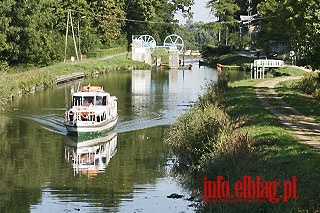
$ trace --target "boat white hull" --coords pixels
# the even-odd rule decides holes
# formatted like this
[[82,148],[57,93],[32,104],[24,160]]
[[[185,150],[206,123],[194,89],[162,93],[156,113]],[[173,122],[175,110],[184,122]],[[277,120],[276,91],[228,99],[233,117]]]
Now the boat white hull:
[[84,121],[69,122],[65,122],[65,125],[69,135],[78,135],[84,133],[88,133],[104,131],[108,131],[112,129],[116,126],[118,118],[118,116],[117,116],[113,118],[113,119],[100,122]]

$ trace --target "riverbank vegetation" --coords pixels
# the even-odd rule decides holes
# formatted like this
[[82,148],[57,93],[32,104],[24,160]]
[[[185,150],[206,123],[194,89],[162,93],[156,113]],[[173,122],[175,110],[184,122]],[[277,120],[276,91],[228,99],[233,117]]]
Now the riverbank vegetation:
[[298,89],[302,92],[306,94],[310,95],[315,99],[319,101],[320,99],[320,73],[318,72],[311,72],[313,73],[309,73],[303,77],[301,81],[297,82],[293,87]]
[[303,79],[298,80],[283,82],[279,84],[276,88],[277,91],[285,101],[287,103],[305,115],[314,118],[316,122],[320,122],[320,103],[318,91],[319,89],[319,72],[312,72],[304,75]]
[[114,71],[118,71],[132,69],[149,69],[151,66],[142,62],[134,61],[128,59],[126,54],[122,54],[122,55],[104,59],[103,58],[99,59],[95,58],[91,59],[86,59],[82,61],[63,63],[58,63],[54,65],[41,68],[34,68],[27,71],[13,70],[3,73],[0,79],[0,84],[2,85],[0,88],[0,105],[2,105],[8,101],[16,96],[27,93],[33,92],[38,89],[50,86],[56,85],[56,81],[57,77],[62,75],[69,74],[75,72],[82,72],[86,75],[94,75],[101,74],[107,72]]
[[[203,178],[206,177],[210,180],[216,180],[219,175],[223,176],[230,184],[232,193],[234,183],[244,176],[249,176],[253,179],[258,176],[267,181],[277,180],[281,183],[286,180],[290,180],[293,175],[297,177],[297,198],[285,202],[281,199],[277,202],[255,203],[203,203],[198,206],[199,212],[315,212],[319,209],[320,193],[318,182],[320,175],[320,156],[318,152],[303,144],[291,133],[282,126],[277,118],[266,110],[259,101],[254,91],[254,85],[261,80],[245,80],[232,83],[228,86],[221,86],[221,82],[209,86],[208,91],[191,110],[180,118],[177,123],[172,125],[171,129],[164,140],[171,145],[173,153],[177,156],[177,162],[174,172],[184,186],[188,188],[201,200],[203,193]],[[300,97],[301,93],[292,93],[291,99],[305,102],[310,99],[306,96]],[[278,197],[283,191],[283,186],[278,186],[277,191]],[[313,110],[308,114],[313,114],[320,105],[313,104]],[[222,97],[218,98],[222,89]]]

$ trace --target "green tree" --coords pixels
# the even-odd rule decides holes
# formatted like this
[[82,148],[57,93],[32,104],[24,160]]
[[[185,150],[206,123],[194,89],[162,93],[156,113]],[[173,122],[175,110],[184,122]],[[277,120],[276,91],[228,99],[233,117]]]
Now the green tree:
[[213,29],[218,30],[218,39],[220,44],[225,43],[223,44],[228,44],[229,39],[228,38],[231,33],[238,30],[239,29],[238,25],[238,21],[236,18],[236,14],[240,9],[235,0],[220,0],[218,1],[214,0],[210,0],[207,5],[211,10],[214,15],[219,19],[216,23],[211,23],[212,30]]
[[14,2],[13,0],[4,0],[0,2],[0,54],[0,63],[1,61],[5,61],[8,59],[7,53],[9,49],[9,46],[7,42],[7,36],[8,30],[11,20],[11,18],[6,15],[10,12],[11,12]]
[[257,9],[257,5],[263,0],[235,0],[235,3],[238,5],[239,9],[235,14],[237,19],[241,18],[240,17],[240,15],[252,15],[257,14],[258,10]]
[[116,41],[120,36],[121,38],[122,28],[125,23],[124,18],[125,20],[125,13],[122,8],[123,8],[123,4],[114,0],[105,0],[101,1],[96,1],[92,3],[93,7],[93,11],[95,15],[95,23],[94,25],[99,29],[98,31],[100,39],[104,45],[108,47],[113,47],[111,46],[115,45]]
[[69,27],[67,50],[68,56],[74,55],[75,50],[72,37],[74,36],[77,43],[79,49],[81,45],[81,53],[85,54],[94,51],[99,48],[106,47],[111,47],[125,41],[123,41],[125,36],[131,41],[131,36],[137,34],[149,34],[155,37],[157,41],[163,40],[165,36],[174,33],[176,26],[173,24],[174,20],[174,12],[179,11],[185,14],[190,14],[193,0],[173,0],[169,2],[166,0],[94,0],[70,0],[66,1],[60,0],[1,0],[0,5],[0,62],[7,62],[11,65],[23,64],[40,65],[45,65],[64,59],[65,41],[67,23],[68,11],[71,10],[74,33],[72,36],[70,22]]
[[264,19],[261,24],[262,34],[261,41],[274,41],[276,44],[285,42],[291,44],[291,49],[295,50],[297,56],[301,58],[304,63],[310,64],[315,68],[319,67],[320,63],[317,59],[320,55],[319,48],[320,50],[319,39],[320,41],[319,32],[320,27],[319,25],[320,19],[319,12],[320,6],[317,0],[308,0],[302,1],[293,0],[281,1],[272,0],[259,3],[259,10]]
[[217,17],[219,22],[226,22],[231,23],[237,21],[235,16],[236,12],[240,9],[238,5],[236,4],[234,0],[220,0],[218,1],[214,0],[210,0],[207,5],[209,6],[216,17]]
[[173,0],[169,2],[169,4],[167,0],[125,0],[125,5],[124,9],[126,12],[126,17],[128,20],[126,23],[125,31],[127,34],[129,42],[132,35],[140,35],[145,34],[152,35],[157,41],[162,40],[168,35],[173,33],[175,28],[173,24],[175,22],[174,18],[174,14],[177,10],[185,14],[190,14],[191,10],[191,5],[195,2],[192,0]]
[[1,34],[1,41],[6,43],[1,50],[3,59],[7,60],[12,65],[23,63],[24,64],[46,64],[59,59],[59,42],[62,38],[52,29],[52,15],[48,9],[54,1],[47,0],[47,1],[32,0],[28,1],[16,0],[14,1],[8,1],[3,3],[7,5],[4,7],[6,17],[3,21],[5,27],[0,30]]

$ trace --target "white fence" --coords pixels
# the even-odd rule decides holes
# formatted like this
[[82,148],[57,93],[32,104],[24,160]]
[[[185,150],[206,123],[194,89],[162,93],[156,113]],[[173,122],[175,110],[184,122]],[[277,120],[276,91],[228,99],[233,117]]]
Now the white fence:
[[257,67],[263,67],[267,68],[278,67],[284,66],[284,62],[283,60],[279,60],[265,59],[261,59],[257,60],[254,60],[254,66]]
[[257,79],[262,78],[264,78],[265,74],[265,68],[276,68],[284,66],[284,61],[282,60],[264,59],[260,59],[258,60],[254,60],[254,63],[251,63],[251,78]]

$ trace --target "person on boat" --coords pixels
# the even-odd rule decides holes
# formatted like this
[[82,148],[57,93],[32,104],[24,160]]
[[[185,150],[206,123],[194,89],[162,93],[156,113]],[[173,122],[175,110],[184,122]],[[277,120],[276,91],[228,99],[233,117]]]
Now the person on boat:
[[96,99],[96,105],[102,105],[102,97],[101,96],[97,96]]
[[89,97],[87,97],[84,99],[83,106],[92,106],[93,104],[93,98]]

